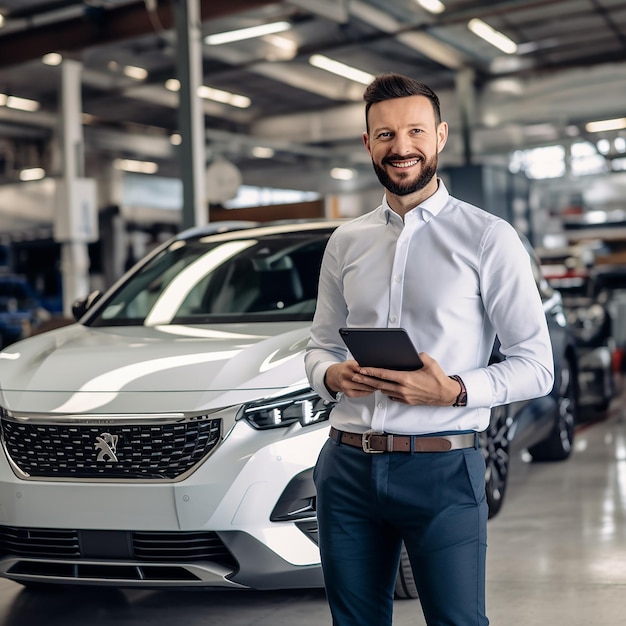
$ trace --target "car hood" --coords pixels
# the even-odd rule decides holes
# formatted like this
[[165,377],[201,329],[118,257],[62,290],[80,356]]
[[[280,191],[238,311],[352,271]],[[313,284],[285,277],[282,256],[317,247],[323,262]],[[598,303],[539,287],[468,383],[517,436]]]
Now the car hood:
[[190,326],[173,326],[147,327],[137,326],[96,328],[75,324],[35,336],[12,345],[0,353],[0,381],[2,406],[10,411],[65,414],[88,413],[150,413],[222,408],[276,393],[285,388],[306,386],[303,356],[309,333],[309,323],[286,322],[248,325]]

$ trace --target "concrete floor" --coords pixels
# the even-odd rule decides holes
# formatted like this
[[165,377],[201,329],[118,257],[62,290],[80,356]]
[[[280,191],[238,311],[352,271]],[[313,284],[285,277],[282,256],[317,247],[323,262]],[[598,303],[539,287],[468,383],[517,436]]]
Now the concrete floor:
[[[605,417],[579,427],[573,457],[564,463],[530,464],[519,458],[514,460],[506,502],[500,515],[489,522],[488,568],[487,572],[488,612],[493,626],[615,626],[626,623],[626,406],[623,392]],[[69,591],[32,591],[6,580],[0,580],[0,626],[203,626],[227,624],[231,626],[299,626],[330,625],[330,617],[322,590],[275,592],[209,591],[125,591],[104,588]],[[397,601],[393,626],[420,626],[424,624],[418,601]]]

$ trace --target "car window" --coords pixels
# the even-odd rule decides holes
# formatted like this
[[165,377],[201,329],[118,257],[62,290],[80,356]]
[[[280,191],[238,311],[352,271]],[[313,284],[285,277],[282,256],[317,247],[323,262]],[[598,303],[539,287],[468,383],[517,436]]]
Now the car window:
[[153,258],[134,274],[100,307],[97,317],[90,321],[92,325],[210,323],[241,321],[290,320],[311,320],[315,309],[318,278],[323,253],[330,232],[309,233],[295,234],[255,238],[240,234],[229,239],[209,237],[176,241]]

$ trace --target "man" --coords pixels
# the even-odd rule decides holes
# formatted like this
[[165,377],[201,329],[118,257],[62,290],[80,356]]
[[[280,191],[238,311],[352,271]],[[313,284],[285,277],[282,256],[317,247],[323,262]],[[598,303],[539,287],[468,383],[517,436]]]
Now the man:
[[[514,229],[506,221],[451,196],[437,175],[438,156],[448,140],[448,125],[441,120],[438,96],[427,86],[396,73],[377,77],[364,92],[366,127],[363,139],[385,193],[380,207],[339,227],[329,240],[322,265],[317,306],[306,356],[307,376],[321,397],[337,402],[331,414],[331,432],[315,468],[320,549],[330,609],[336,626],[384,626],[391,624],[394,588],[402,541],[408,550],[424,615],[429,626],[483,626],[489,623],[485,612],[486,504],[483,460],[476,434],[487,427],[492,406],[548,394],[553,384],[553,359],[547,325],[527,254]],[[414,372],[361,367],[349,356],[337,330],[341,327],[406,327],[425,365]],[[506,360],[487,366],[496,334]]]

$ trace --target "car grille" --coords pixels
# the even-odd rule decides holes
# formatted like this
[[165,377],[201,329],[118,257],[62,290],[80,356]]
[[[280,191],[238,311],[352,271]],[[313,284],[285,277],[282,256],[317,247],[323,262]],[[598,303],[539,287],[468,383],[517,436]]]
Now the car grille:
[[6,556],[35,559],[58,559],[75,561],[79,560],[108,559],[148,562],[181,562],[209,561],[228,566],[235,566],[237,562],[216,533],[209,531],[184,531],[178,532],[144,531],[117,531],[29,528],[6,526],[0,526],[0,557]]
[[239,567],[236,560],[215,532],[205,531],[162,532],[158,531],[116,531],[28,528],[0,526],[0,559],[8,559],[12,562],[6,571],[6,576],[20,580],[36,578],[53,580],[57,582],[67,579],[87,581],[91,580],[129,583],[134,584],[193,584],[202,580],[191,565],[212,568],[216,566],[232,572]]
[[142,479],[174,480],[189,471],[206,457],[219,443],[221,435],[221,419],[210,419],[205,416],[161,423],[106,425],[22,422],[5,417],[1,420],[3,442],[7,453],[14,466],[27,478],[80,479],[104,479],[109,480]]

